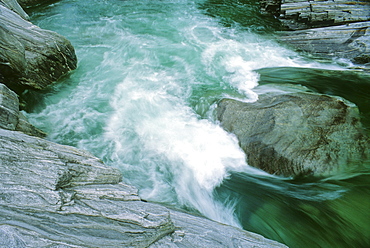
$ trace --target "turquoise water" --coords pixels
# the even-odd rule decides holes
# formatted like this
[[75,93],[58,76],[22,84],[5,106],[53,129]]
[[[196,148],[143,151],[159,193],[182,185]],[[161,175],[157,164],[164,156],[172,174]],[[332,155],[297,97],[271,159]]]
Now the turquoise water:
[[[74,46],[79,60],[78,68],[44,92],[27,92],[30,104],[27,116],[34,125],[47,132],[50,140],[88,150],[109,165],[119,168],[122,172],[124,181],[137,187],[143,199],[159,202],[201,214],[211,219],[250,230],[295,247],[365,247],[370,244],[370,226],[368,222],[369,190],[369,173],[362,171],[346,179],[304,180],[275,177],[249,166],[236,138],[223,130],[214,119],[213,110],[217,101],[225,97],[230,97],[247,101],[256,101],[260,92],[276,89],[270,83],[278,84],[282,81],[291,81],[300,84],[285,90],[299,91],[308,89],[301,85],[321,75],[344,73],[349,64],[345,61],[315,61],[296,53],[271,39],[271,32],[279,28],[278,22],[259,15],[256,1],[197,1],[141,0],[82,1],[64,0],[53,4],[30,9],[32,21],[43,28],[53,30],[67,37]],[[360,98],[361,111],[366,118],[368,112],[366,95]],[[360,75],[360,84],[368,85],[368,77]],[[290,73],[285,73],[278,68],[288,68]],[[341,94],[334,90],[323,93]]]

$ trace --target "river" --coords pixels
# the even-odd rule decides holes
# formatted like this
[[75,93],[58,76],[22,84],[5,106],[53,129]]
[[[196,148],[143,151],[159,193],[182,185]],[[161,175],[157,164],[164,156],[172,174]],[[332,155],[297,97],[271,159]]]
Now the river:
[[[351,63],[343,60],[313,60],[274,41],[272,33],[280,27],[276,20],[259,15],[257,1],[175,0],[63,0],[29,10],[31,21],[42,28],[56,31],[69,39],[75,48],[79,62],[77,69],[61,79],[49,89],[42,92],[26,92],[30,103],[26,114],[31,123],[49,134],[46,139],[87,150],[104,161],[107,165],[117,167],[122,173],[124,182],[137,186],[142,199],[161,203],[202,215],[214,220],[249,230],[294,247],[370,247],[370,220],[368,211],[370,204],[370,171],[361,171],[347,178],[299,179],[276,177],[249,166],[236,138],[222,129],[214,118],[213,110],[220,99],[229,97],[251,102],[258,100],[258,94],[263,91],[276,90],[271,83],[292,82],[291,91],[307,90],[301,85],[322,79],[326,85],[311,85],[317,92],[335,94],[349,98],[361,107],[364,117],[368,112],[368,94],[363,91],[349,93],[345,88],[347,81],[362,85],[370,93],[368,76],[347,70]],[[334,84],[345,76],[349,79],[341,84]]]

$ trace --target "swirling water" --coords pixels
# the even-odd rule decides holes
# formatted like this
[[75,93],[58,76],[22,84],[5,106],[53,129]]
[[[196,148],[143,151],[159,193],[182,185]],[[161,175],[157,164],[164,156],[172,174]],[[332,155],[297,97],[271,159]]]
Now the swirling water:
[[[305,57],[276,43],[268,34],[278,26],[274,21],[256,14],[257,3],[252,1],[122,0],[99,1],[95,0],[65,0],[46,6],[41,6],[31,10],[32,21],[43,28],[56,31],[69,39],[75,47],[79,61],[77,69],[64,77],[47,91],[39,93],[29,92],[28,98],[36,100],[26,115],[34,125],[47,132],[50,140],[88,150],[109,165],[119,168],[122,172],[124,181],[137,187],[143,199],[159,202],[201,214],[214,220],[251,230],[294,247],[361,247],[369,244],[369,225],[366,205],[369,201],[368,173],[364,172],[345,180],[327,179],[323,180],[303,181],[275,177],[249,166],[236,138],[223,130],[213,118],[213,110],[217,101],[225,97],[230,97],[246,101],[255,101],[261,91],[282,90],[267,85],[286,78],[276,73],[269,73],[270,68],[292,68],[290,80],[301,78],[303,70],[333,72],[333,76],[345,69],[343,62],[328,61],[320,63]],[[283,90],[307,90],[301,86],[293,86]],[[364,76],[360,79],[366,83],[369,77]],[[263,88],[259,86],[263,80],[266,84]]]

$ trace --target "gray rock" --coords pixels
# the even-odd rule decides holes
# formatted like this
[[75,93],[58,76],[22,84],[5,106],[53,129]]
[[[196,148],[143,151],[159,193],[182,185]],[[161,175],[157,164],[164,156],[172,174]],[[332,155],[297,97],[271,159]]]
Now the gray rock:
[[23,19],[28,20],[29,20],[29,16],[28,15],[19,4],[16,0],[0,0],[0,5],[2,5],[13,11],[22,17]]
[[241,147],[247,155],[249,164],[273,174],[289,176],[307,175],[326,176],[349,172],[362,166],[363,161],[370,158],[369,138],[364,133],[359,118],[357,108],[339,99],[323,95],[307,93],[290,93],[278,95],[262,96],[256,103],[245,103],[229,99],[222,100],[217,107],[217,117],[226,130],[235,134],[239,140]]
[[337,0],[319,0],[315,1],[301,0],[282,0],[281,2],[279,19],[289,27],[293,29],[302,28],[323,27],[357,22],[370,21],[370,2],[358,0],[359,1]]
[[261,11],[277,17],[290,31],[280,32],[277,38],[298,50],[303,51],[326,58],[347,58],[358,64],[365,64],[370,62],[370,1],[324,0],[313,1],[301,0],[261,0]]
[[19,111],[19,104],[18,97],[16,94],[3,84],[0,83],[0,127],[9,130],[14,130],[21,131],[27,134],[36,136],[45,138],[46,134],[29,123],[25,116]]
[[299,50],[315,54],[321,57],[332,58],[336,57],[339,58],[346,58],[358,63],[364,64],[370,62],[370,22],[360,22],[358,23],[354,23],[343,25],[329,27],[292,31],[280,32],[278,39],[290,45]]
[[14,90],[21,90],[26,88],[43,89],[69,71],[76,68],[77,61],[74,49],[68,40],[55,32],[44,30],[23,19],[16,13],[4,6],[0,4],[0,80],[10,88]]
[[141,201],[135,188],[121,182],[121,174],[117,169],[105,166],[100,160],[83,151],[67,146],[63,146],[18,132],[0,129],[0,247],[162,247],[285,247],[285,246],[257,235],[232,227],[220,224],[201,217],[194,216],[174,210],[170,210],[160,205]]
[[2,128],[10,130],[15,130],[18,123],[19,107],[19,103],[17,95],[3,84],[0,83],[0,128]]

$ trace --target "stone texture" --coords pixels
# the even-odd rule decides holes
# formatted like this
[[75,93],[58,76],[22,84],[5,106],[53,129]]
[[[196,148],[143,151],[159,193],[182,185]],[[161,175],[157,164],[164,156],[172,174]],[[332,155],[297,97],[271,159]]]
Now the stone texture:
[[338,0],[317,0],[313,1],[301,0],[261,0],[261,11],[277,17],[289,31],[280,32],[277,37],[280,40],[291,45],[295,49],[327,58],[346,58],[358,64],[366,64],[370,62],[370,2],[358,0],[354,1]]
[[55,32],[44,30],[23,19],[23,18],[0,3],[0,81],[13,90],[23,90],[27,88],[39,89],[43,89],[69,71],[76,68],[77,61],[74,49],[68,40]]
[[19,111],[19,104],[18,97],[16,94],[3,84],[0,83],[0,128],[11,130],[16,130],[21,131],[30,135],[41,137],[45,137],[46,134],[29,123],[25,116]]
[[217,107],[217,117],[226,130],[235,134],[238,138],[241,146],[247,155],[249,164],[273,174],[289,176],[311,175],[318,176],[326,176],[349,172],[362,164],[365,160],[370,158],[369,138],[364,133],[359,118],[357,108],[346,103],[339,99],[323,95],[307,93],[290,93],[278,95],[262,96],[256,103],[245,103],[229,99],[222,100]]
[[105,166],[102,162],[88,153],[68,146],[63,146],[18,132],[0,129],[0,245],[6,247],[130,247],[281,247],[285,246],[257,235],[232,227],[220,224],[201,217],[194,216],[174,210],[170,210],[157,204],[141,201],[135,188],[121,182],[121,174],[117,169]]
[[293,31],[281,32],[280,31],[278,39],[288,44],[299,50],[315,54],[321,57],[334,58],[332,57],[341,58],[346,58],[358,63],[364,64],[370,62],[370,20],[369,22],[349,23],[351,24],[321,28],[317,28]]
[[281,3],[279,19],[289,27],[293,29],[300,27],[304,28],[321,27],[357,22],[370,21],[370,2],[368,1],[327,0],[312,1],[288,0],[282,0]]
[[2,5],[13,11],[23,18],[23,19],[28,20],[29,20],[29,16],[28,15],[19,4],[16,0],[0,0],[0,5]]

